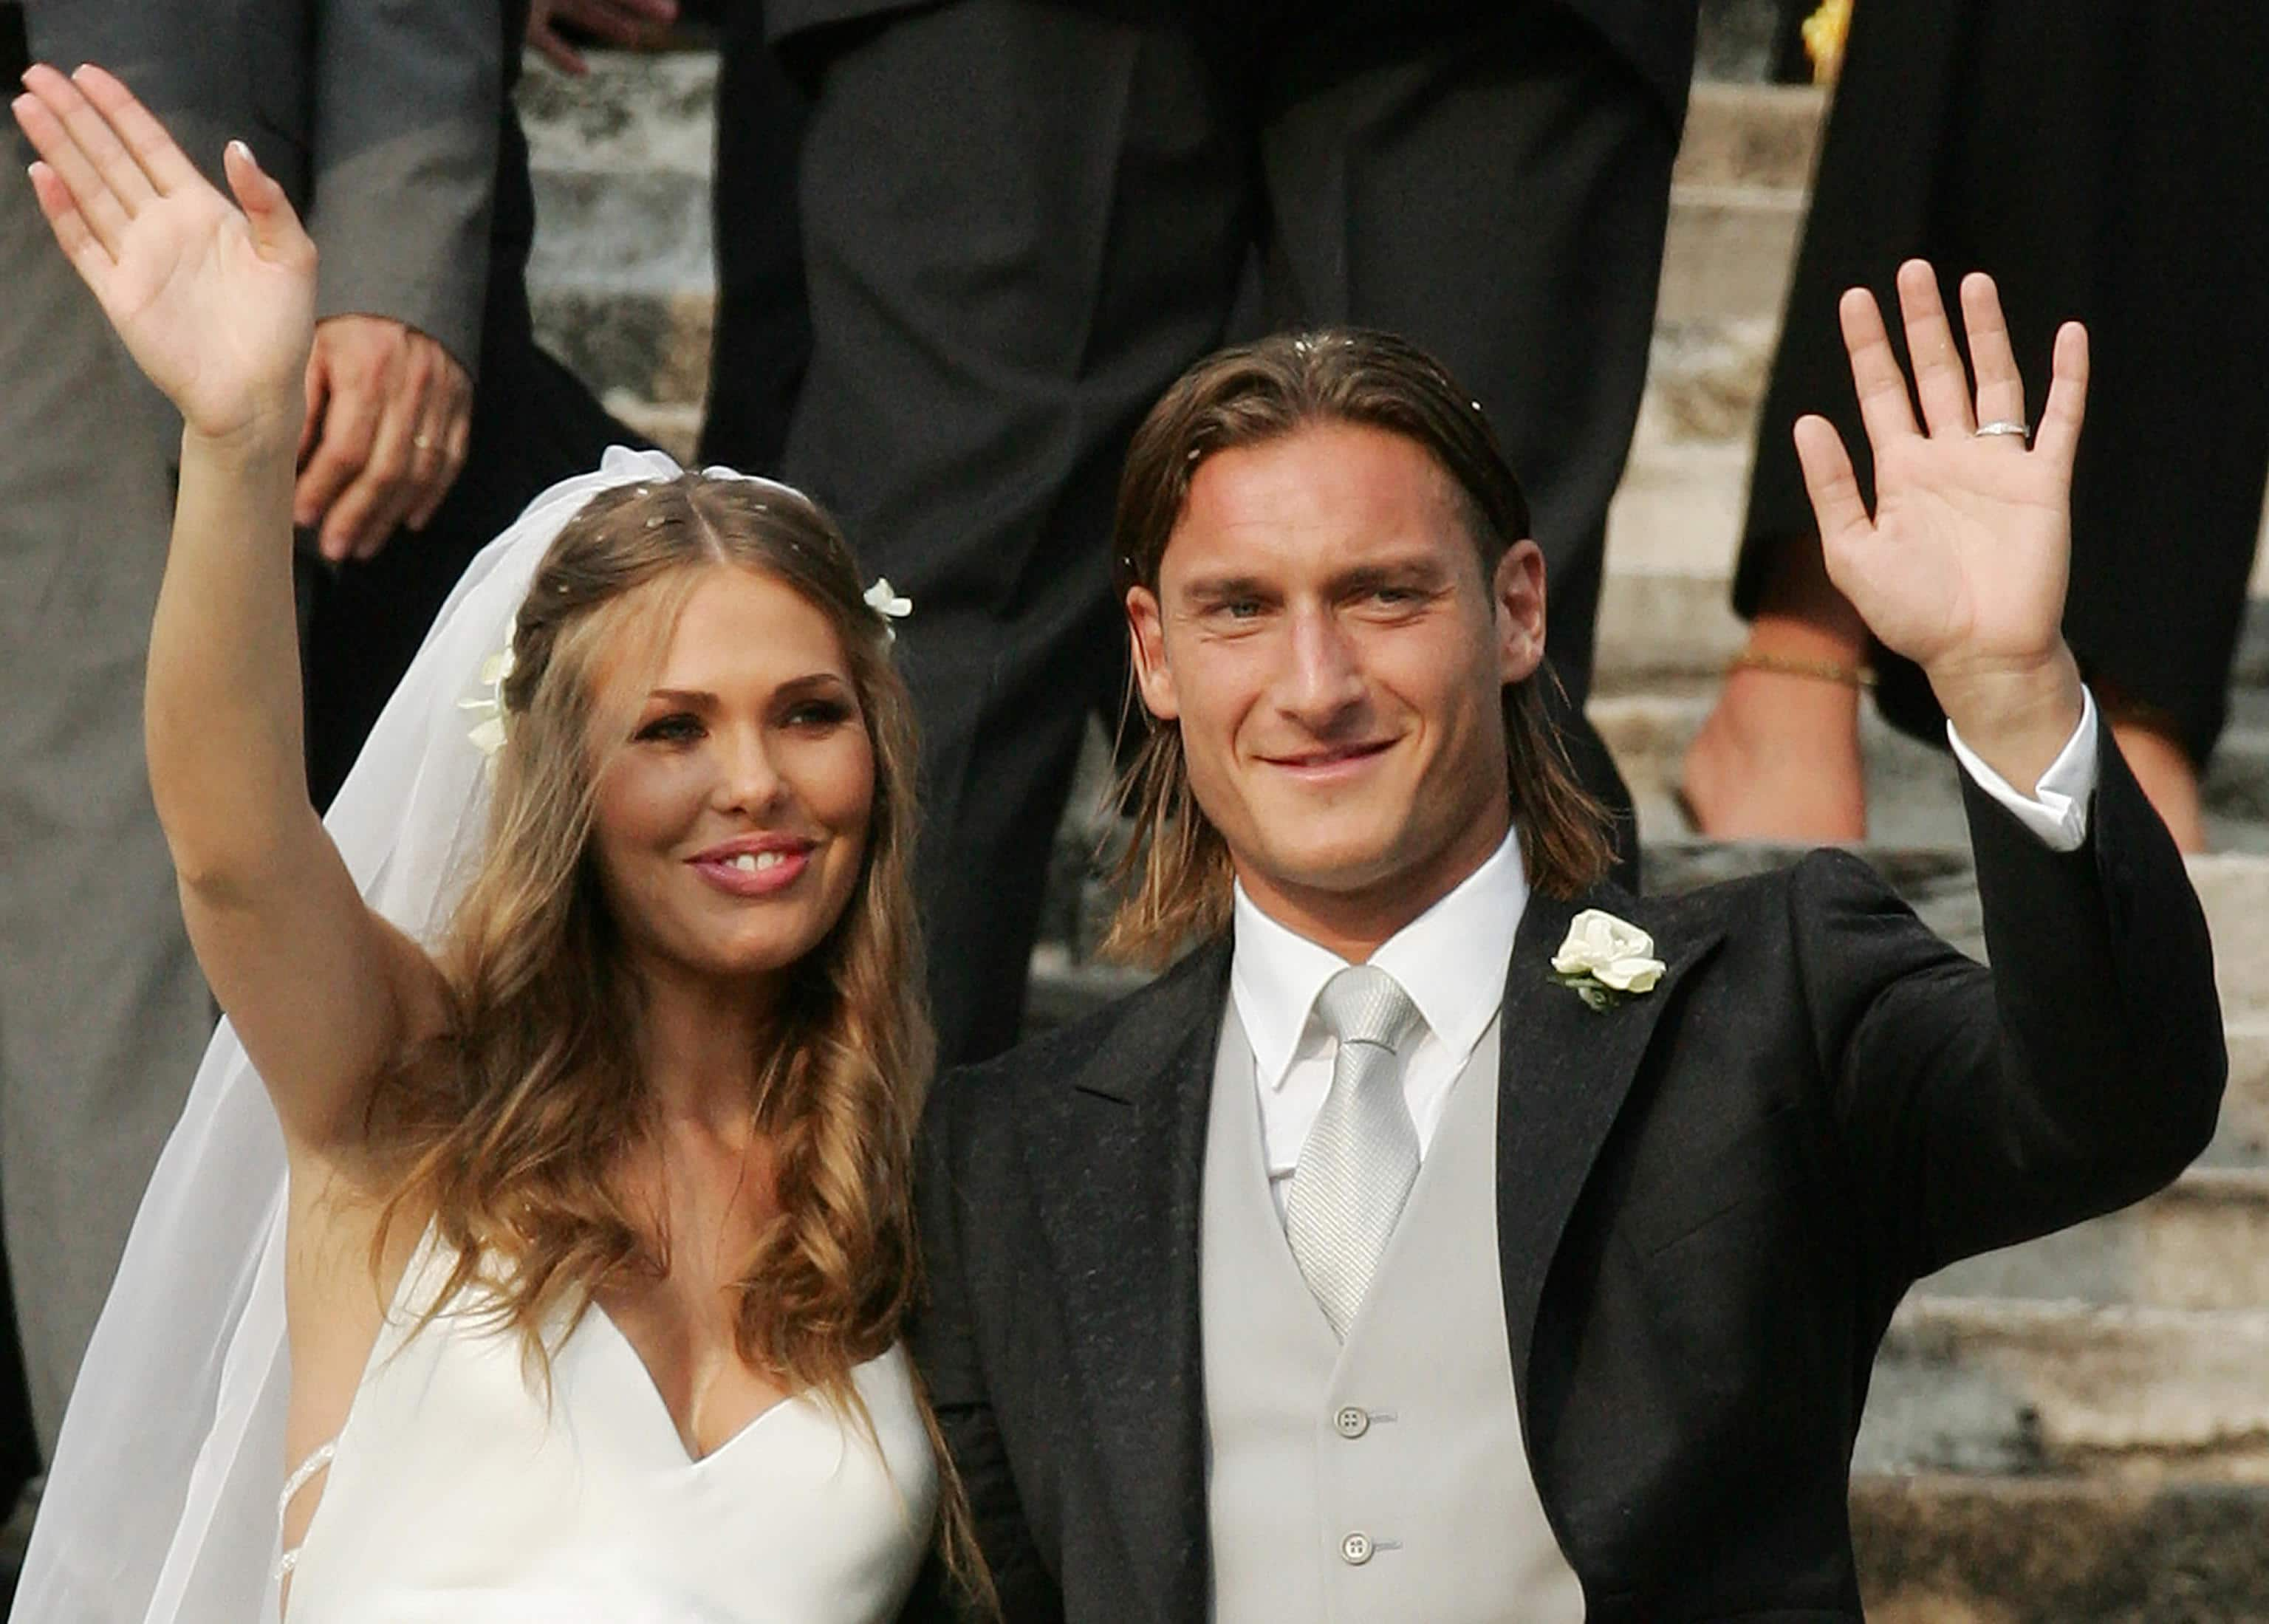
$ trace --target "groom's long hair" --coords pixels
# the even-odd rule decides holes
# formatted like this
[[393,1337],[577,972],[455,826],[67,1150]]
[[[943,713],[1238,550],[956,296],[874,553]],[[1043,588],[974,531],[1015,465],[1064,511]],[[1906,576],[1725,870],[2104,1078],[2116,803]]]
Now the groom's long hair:
[[[1346,423],[1386,430],[1420,445],[1448,475],[1486,583],[1508,548],[1531,533],[1526,498],[1477,404],[1437,361],[1405,340],[1378,331],[1336,329],[1276,335],[1212,355],[1191,369],[1160,400],[1134,434],[1120,487],[1113,536],[1113,590],[1120,602],[1136,586],[1157,593],[1163,558],[1198,468],[1215,453],[1277,440],[1310,424]],[[1191,794],[1179,729],[1149,715],[1129,687],[1127,712],[1142,716],[1149,730],[1120,786],[1120,803],[1134,818],[1134,837],[1118,868],[1123,898],[1102,950],[1110,956],[1161,965],[1195,941],[1223,934],[1230,925],[1232,872],[1227,846]],[[1581,786],[1546,711],[1544,686],[1556,683],[1548,663],[1502,692],[1511,810],[1530,882],[1548,896],[1571,897],[1597,882],[1610,867],[1609,814]]]

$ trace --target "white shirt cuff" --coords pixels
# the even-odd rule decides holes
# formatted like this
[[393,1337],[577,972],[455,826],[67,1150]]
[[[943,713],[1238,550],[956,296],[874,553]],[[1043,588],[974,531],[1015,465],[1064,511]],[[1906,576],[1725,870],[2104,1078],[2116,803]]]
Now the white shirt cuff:
[[2089,800],[2098,783],[2096,708],[2091,693],[2083,688],[2083,713],[2074,732],[2040,779],[2032,795],[2021,794],[1969,749],[1949,720],[1946,727],[1950,748],[1965,772],[2051,850],[2065,853],[2077,850],[2087,838]]

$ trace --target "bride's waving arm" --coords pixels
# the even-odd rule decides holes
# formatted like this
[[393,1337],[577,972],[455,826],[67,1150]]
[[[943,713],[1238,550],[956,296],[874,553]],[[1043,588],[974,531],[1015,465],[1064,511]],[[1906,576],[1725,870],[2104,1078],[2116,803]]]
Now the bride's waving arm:
[[352,1160],[372,1082],[410,1031],[436,1021],[443,1006],[438,973],[421,950],[369,911],[307,800],[291,558],[292,488],[314,304],[315,251],[282,190],[240,143],[225,158],[233,205],[206,181],[157,122],[114,77],[90,66],[70,77],[35,66],[13,111],[40,155],[31,179],[57,240],[142,369],[181,412],[184,430],[175,524],[151,640],[145,703],[146,749],[154,799],[176,868],[186,920],[203,969],[266,1082],[293,1151]]

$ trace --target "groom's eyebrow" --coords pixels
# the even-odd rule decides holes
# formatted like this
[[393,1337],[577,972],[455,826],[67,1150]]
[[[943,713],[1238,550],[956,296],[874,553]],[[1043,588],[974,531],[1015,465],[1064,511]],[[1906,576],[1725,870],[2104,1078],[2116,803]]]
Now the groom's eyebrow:
[[1270,595],[1275,588],[1257,576],[1246,574],[1198,577],[1185,583],[1182,594],[1188,600],[1208,604],[1228,601]]

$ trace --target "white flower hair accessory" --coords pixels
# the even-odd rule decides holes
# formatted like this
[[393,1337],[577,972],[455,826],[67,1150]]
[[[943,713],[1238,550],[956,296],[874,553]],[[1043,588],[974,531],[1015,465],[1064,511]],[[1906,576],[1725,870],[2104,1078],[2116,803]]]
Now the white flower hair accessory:
[[514,656],[509,645],[484,661],[479,669],[477,680],[487,690],[486,694],[459,701],[459,710],[480,718],[466,736],[491,764],[507,737],[506,714],[502,690],[514,668]]
[[910,616],[913,607],[911,600],[896,593],[887,577],[879,577],[864,594],[864,602],[883,620],[886,639],[894,643],[896,636],[894,622]]
[[1625,996],[1644,994],[1653,989],[1667,966],[1653,956],[1654,945],[1651,934],[1627,921],[1601,910],[1588,909],[1578,913],[1551,963],[1556,976],[1595,1010],[1606,1010]]

